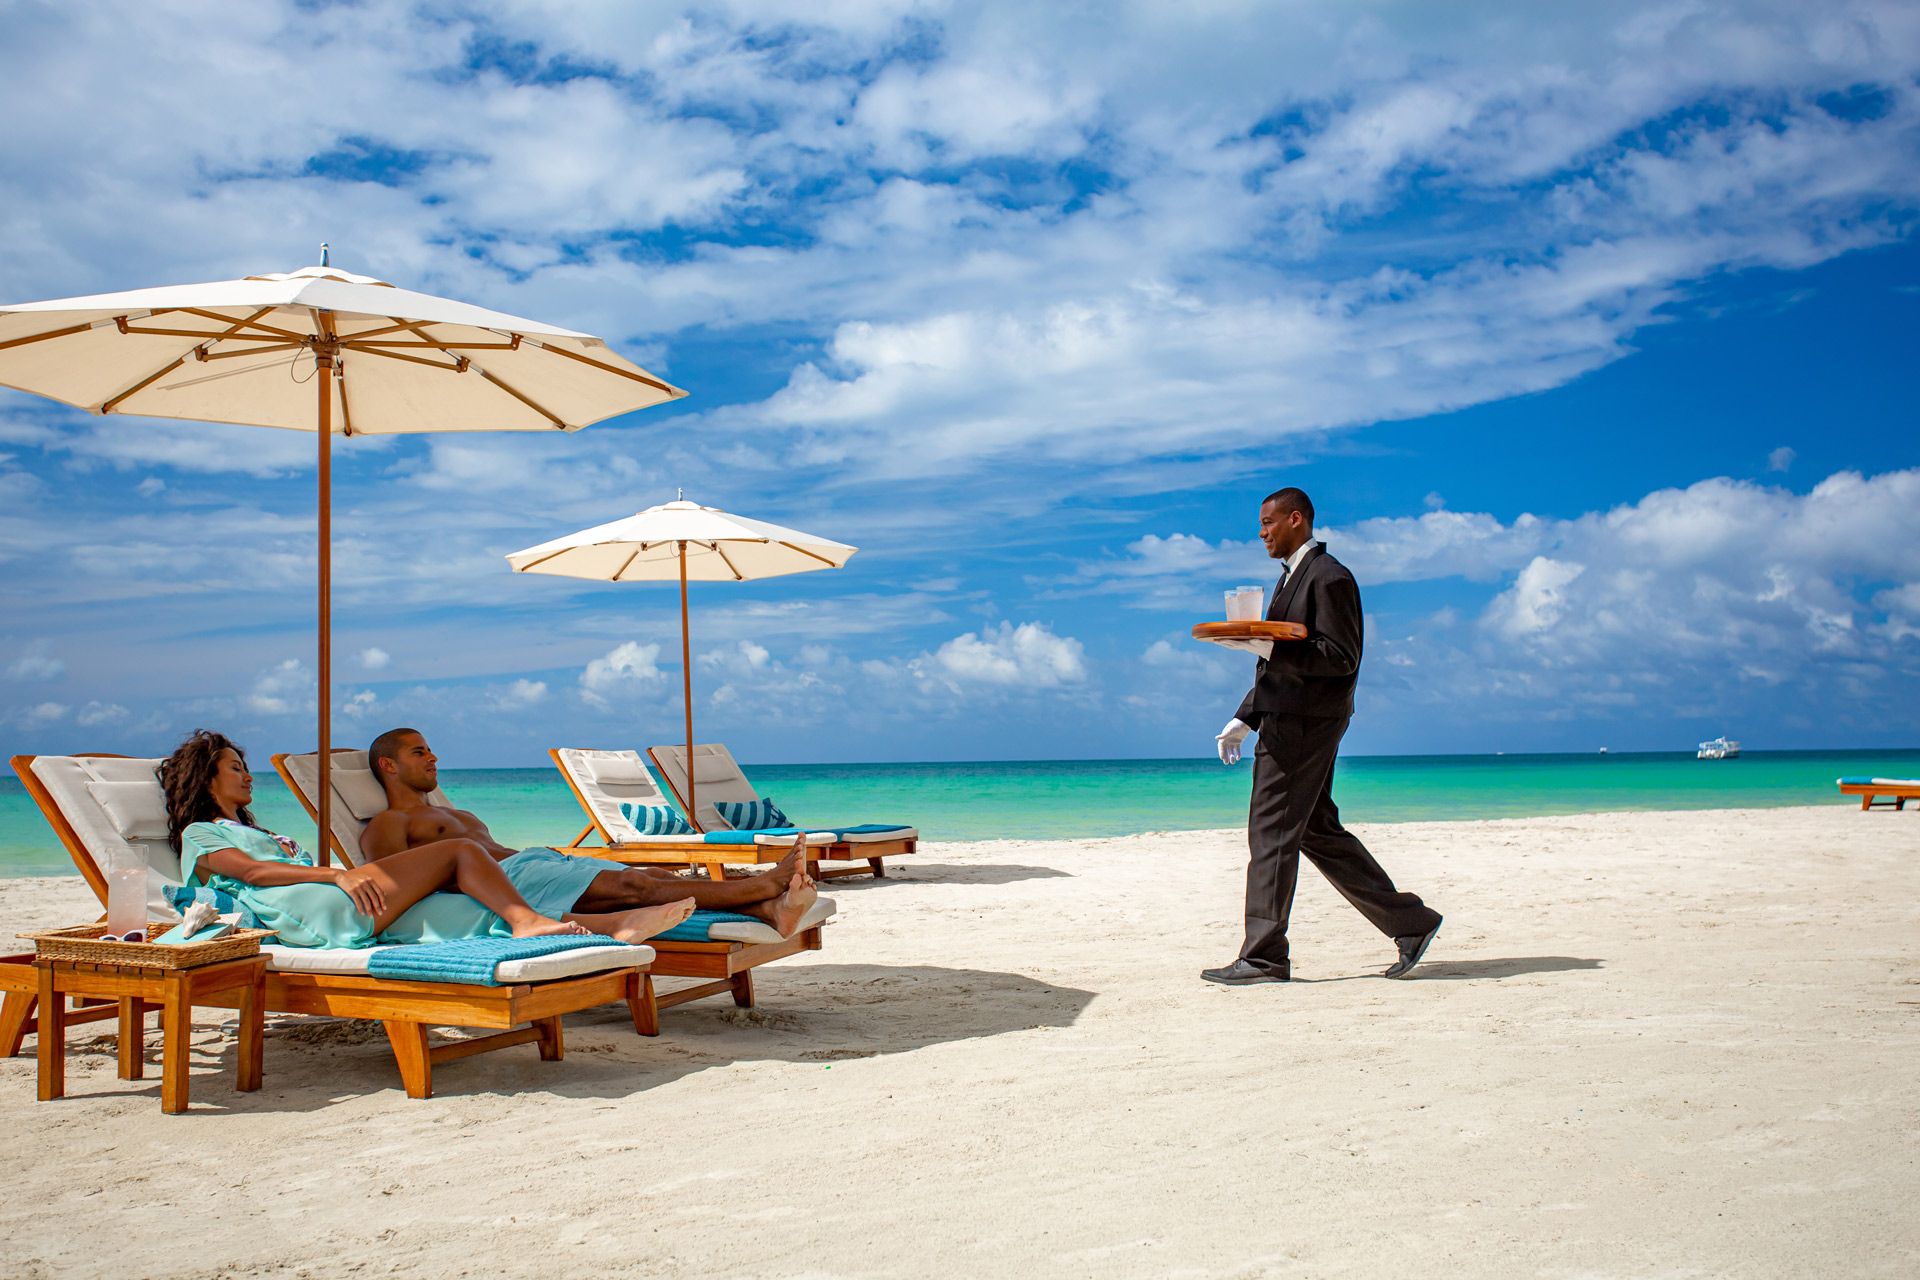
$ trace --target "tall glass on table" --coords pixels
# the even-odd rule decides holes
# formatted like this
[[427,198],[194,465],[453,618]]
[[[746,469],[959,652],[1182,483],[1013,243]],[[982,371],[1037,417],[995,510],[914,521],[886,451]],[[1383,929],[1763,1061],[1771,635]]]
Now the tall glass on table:
[[108,888],[106,940],[144,941],[147,924],[147,879],[149,868],[145,859],[135,850],[119,850],[110,856],[106,870]]

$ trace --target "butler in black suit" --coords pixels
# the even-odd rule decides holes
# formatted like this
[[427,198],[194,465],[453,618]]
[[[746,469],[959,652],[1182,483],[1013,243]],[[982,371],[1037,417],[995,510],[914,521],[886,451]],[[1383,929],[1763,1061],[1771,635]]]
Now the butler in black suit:
[[1224,968],[1202,971],[1205,979],[1232,986],[1290,978],[1288,924],[1302,852],[1367,919],[1396,942],[1400,956],[1385,975],[1404,978],[1422,958],[1442,919],[1415,894],[1399,891],[1359,839],[1343,828],[1330,791],[1337,749],[1353,712],[1353,693],[1362,656],[1363,618],[1359,590],[1350,572],[1313,537],[1313,506],[1304,491],[1286,487],[1267,498],[1260,509],[1260,535],[1271,556],[1286,564],[1265,617],[1305,625],[1307,640],[1275,643],[1270,657],[1259,662],[1255,684],[1217,740],[1223,764],[1237,763],[1245,737],[1257,730],[1248,833],[1250,856],[1247,877],[1244,944],[1239,959]]

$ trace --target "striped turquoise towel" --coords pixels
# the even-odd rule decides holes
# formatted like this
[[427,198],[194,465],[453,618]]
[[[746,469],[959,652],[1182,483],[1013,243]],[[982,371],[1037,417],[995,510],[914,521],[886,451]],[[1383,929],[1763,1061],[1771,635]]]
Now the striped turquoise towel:
[[[705,840],[710,843],[752,843],[757,836],[771,835],[778,836],[799,834],[800,828],[778,828],[707,833]],[[810,828],[805,830],[811,835],[828,835],[839,841],[849,834],[870,834],[909,830],[905,826],[894,824],[864,824],[864,825],[829,828]]]
[[710,941],[710,930],[712,926],[729,923],[746,923],[763,924],[767,923],[753,916],[723,911],[707,910],[696,910],[688,919],[675,927],[656,936],[655,940],[691,942],[701,942]]
[[532,938],[484,937],[434,943],[393,946],[375,951],[368,959],[368,974],[373,977],[400,980],[459,983],[494,986],[500,984],[494,973],[500,963],[584,948],[622,945],[601,935],[558,935]]

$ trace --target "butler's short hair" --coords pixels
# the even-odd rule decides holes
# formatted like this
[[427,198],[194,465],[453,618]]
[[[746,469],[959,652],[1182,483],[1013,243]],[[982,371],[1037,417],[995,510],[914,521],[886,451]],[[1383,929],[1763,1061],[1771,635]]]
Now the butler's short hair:
[[1314,507],[1308,495],[1302,490],[1296,487],[1286,487],[1276,491],[1263,500],[1263,506],[1269,503],[1277,504],[1282,511],[1300,511],[1309,526],[1314,522]]

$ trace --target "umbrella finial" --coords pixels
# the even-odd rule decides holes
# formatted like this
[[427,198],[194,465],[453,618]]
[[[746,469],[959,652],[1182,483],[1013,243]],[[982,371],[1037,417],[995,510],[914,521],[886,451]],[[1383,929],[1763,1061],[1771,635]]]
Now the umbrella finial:
[[330,266],[330,245],[326,242],[322,242],[320,246],[320,260],[319,265],[323,267]]
[[684,488],[676,486],[677,501],[684,501]]

